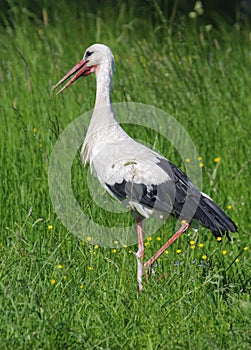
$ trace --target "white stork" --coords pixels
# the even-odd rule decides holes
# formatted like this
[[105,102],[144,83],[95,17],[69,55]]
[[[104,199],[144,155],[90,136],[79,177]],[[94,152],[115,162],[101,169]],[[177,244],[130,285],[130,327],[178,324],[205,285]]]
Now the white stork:
[[[76,73],[57,94],[60,93],[80,77],[89,75],[95,71],[96,77],[96,96],[95,107],[81,152],[82,161],[85,165],[88,161],[103,188],[129,209],[137,220],[138,250],[136,254],[137,262],[137,276],[139,293],[142,293],[142,276],[145,268],[149,268],[164,251],[169,246],[188,229],[192,220],[196,220],[203,226],[211,230],[215,237],[237,231],[236,225],[208,196],[198,190],[181,170],[161,155],[130,138],[117,122],[114,115],[110,97],[114,64],[114,57],[109,47],[101,44],[94,44],[87,49],[82,60],[75,66],[56,84],[55,89],[71,76]],[[169,214],[176,216],[181,222],[181,227],[156,253],[153,257],[143,264],[144,254],[144,247],[142,227],[142,220],[151,216],[164,218]]]

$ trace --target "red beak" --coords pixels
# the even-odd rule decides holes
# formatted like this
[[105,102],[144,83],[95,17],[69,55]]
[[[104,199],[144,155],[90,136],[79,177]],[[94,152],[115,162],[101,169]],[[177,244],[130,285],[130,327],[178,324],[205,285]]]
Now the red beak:
[[92,73],[95,69],[93,66],[89,67],[86,66],[86,63],[89,61],[87,60],[81,60],[78,64],[73,67],[60,81],[53,87],[53,89],[57,88],[61,84],[75,73],[76,73],[67,83],[66,85],[57,92],[58,95],[68,87],[81,76],[86,76]]

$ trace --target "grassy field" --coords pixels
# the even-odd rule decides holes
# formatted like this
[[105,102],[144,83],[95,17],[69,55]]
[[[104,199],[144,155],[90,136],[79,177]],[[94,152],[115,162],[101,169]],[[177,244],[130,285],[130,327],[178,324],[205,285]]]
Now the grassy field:
[[[83,5],[80,10],[73,1],[70,7],[63,2],[54,6],[45,1],[44,8],[33,12],[27,9],[23,0],[22,6],[12,6],[2,17],[0,32],[0,121],[1,182],[0,235],[0,349],[249,349],[251,345],[251,306],[250,213],[251,116],[250,30],[247,26],[230,25],[216,18],[212,27],[202,18],[178,18],[170,25],[154,1],[151,13],[138,11],[124,2],[118,2],[114,11],[109,4],[96,11],[94,5]],[[151,284],[144,283],[144,294],[140,297],[137,293],[135,251],[138,247],[116,248],[103,248],[78,239],[65,228],[57,217],[50,199],[48,185],[48,169],[51,153],[60,133],[76,118],[93,107],[95,95],[95,78],[91,77],[80,80],[61,96],[55,96],[52,87],[83,55],[86,48],[95,41],[109,45],[114,53],[116,64],[112,97],[114,102],[124,101],[146,103],[160,108],[178,120],[190,135],[199,152],[198,167],[202,166],[203,188],[236,222],[239,231],[229,243],[226,238],[218,243],[209,231],[199,227],[198,232],[190,231],[178,240],[158,262],[155,268],[157,278],[151,278]],[[126,130],[133,136],[155,144],[155,148],[184,169],[177,152],[162,137],[125,125]],[[73,165],[73,186],[76,197],[87,203],[91,200],[86,181],[87,170],[82,168],[77,155]],[[176,222],[170,219],[158,232],[145,241],[147,258],[174,232]],[[93,205],[90,214],[97,222],[110,225],[128,223],[129,217],[125,214],[109,217],[105,210]]]

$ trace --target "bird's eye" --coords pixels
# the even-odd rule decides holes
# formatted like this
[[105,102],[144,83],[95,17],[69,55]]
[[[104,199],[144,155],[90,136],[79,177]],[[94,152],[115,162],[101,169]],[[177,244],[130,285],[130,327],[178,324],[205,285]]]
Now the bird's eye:
[[87,51],[86,53],[86,57],[88,57],[92,55],[94,53],[90,51]]

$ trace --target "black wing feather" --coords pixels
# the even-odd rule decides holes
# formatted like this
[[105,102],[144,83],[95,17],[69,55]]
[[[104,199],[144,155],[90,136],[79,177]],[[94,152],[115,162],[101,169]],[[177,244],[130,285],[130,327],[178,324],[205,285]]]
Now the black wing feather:
[[[170,183],[166,182],[158,185],[153,184],[151,185],[140,184],[129,182],[124,180],[120,183],[116,183],[112,185],[106,184],[110,191],[121,201],[128,199],[128,198],[141,204],[149,208],[153,208],[160,211],[164,213],[171,213],[173,209],[173,201],[174,197],[175,189],[171,189]],[[171,199],[171,191],[173,195]]]
[[157,165],[165,171],[172,180],[157,184],[139,184],[128,182],[124,180],[120,183],[116,183],[112,185],[106,184],[110,191],[121,201],[129,198],[149,208],[153,208],[164,213],[171,213],[180,219],[184,219],[188,221],[197,220],[203,226],[211,230],[214,236],[218,237],[225,233],[228,235],[228,231],[236,232],[237,228],[234,222],[210,199],[202,194],[193,184],[183,171],[178,168],[172,163],[164,158],[159,158]]

